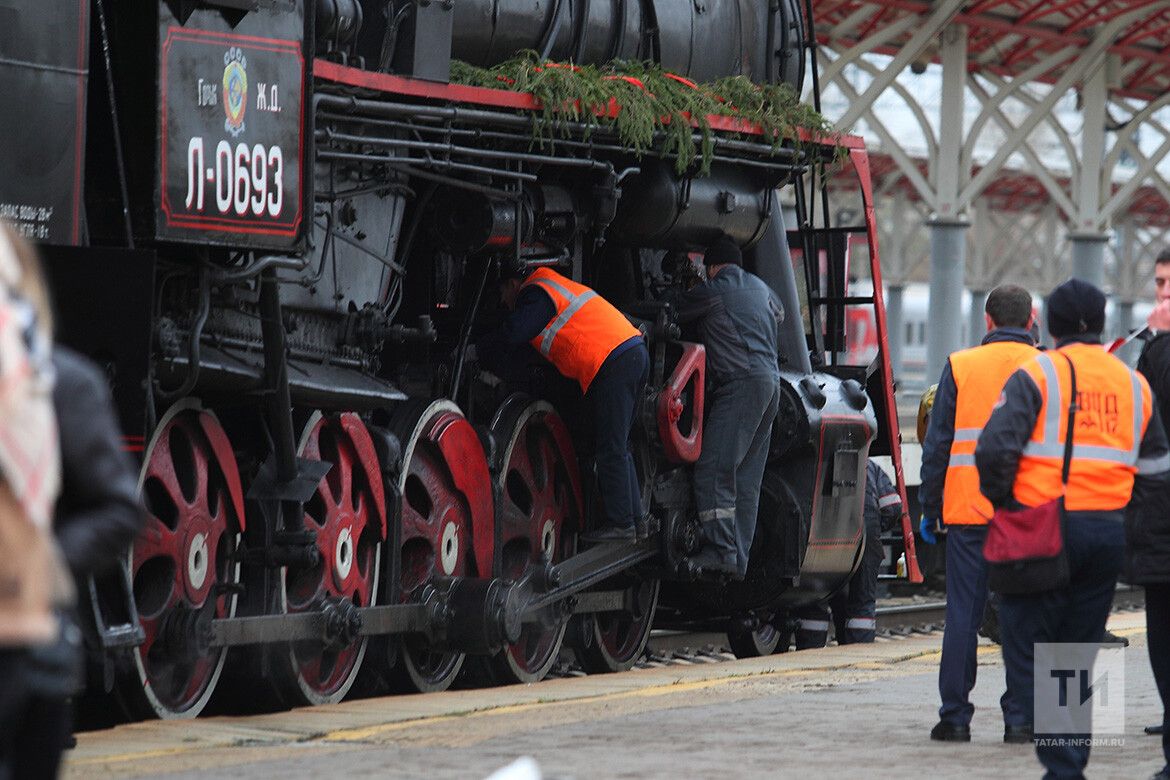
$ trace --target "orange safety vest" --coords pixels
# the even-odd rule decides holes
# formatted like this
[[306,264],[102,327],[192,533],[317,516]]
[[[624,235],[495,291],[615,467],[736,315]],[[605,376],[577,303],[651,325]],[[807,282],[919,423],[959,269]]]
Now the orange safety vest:
[[[1072,361],[1076,369],[1078,398],[1070,473],[1064,496],[1065,507],[1071,511],[1110,511],[1124,508],[1130,500],[1135,474],[1164,470],[1165,464],[1143,463],[1139,460],[1140,444],[1152,413],[1152,395],[1145,378],[1097,345],[1074,343],[1057,351]],[[1043,401],[1034,429],[1020,459],[1014,487],[1015,499],[1026,506],[1037,506],[1062,495],[1061,475],[1067,424],[1067,411],[1071,389],[1068,361],[1044,352],[1021,368],[1037,386]]]
[[980,493],[978,472],[975,466],[974,453],[979,434],[986,424],[1008,378],[1025,362],[1038,352],[1030,345],[1013,341],[994,342],[953,353],[949,360],[956,389],[954,433],[943,489],[943,518],[947,525],[986,525],[993,512],[992,504]]
[[529,275],[522,286],[538,285],[551,297],[557,314],[530,343],[563,374],[578,381],[583,392],[587,390],[607,357],[617,346],[640,334],[624,315],[587,286],[577,283],[547,268],[539,268]]

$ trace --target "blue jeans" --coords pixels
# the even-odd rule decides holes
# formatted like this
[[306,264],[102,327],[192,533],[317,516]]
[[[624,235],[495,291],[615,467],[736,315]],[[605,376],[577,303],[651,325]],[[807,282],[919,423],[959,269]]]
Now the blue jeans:
[[[1067,515],[1065,547],[1069,559],[1070,581],[1066,588],[1037,594],[1001,596],[1000,612],[1004,660],[1010,687],[1017,692],[1025,712],[1032,713],[1034,708],[1034,644],[1039,643],[1100,643],[1124,556],[1124,529],[1119,512],[1074,512]],[[1037,744],[1036,752],[1046,771],[1045,778],[1081,778],[1089,757],[1088,734],[1058,736],[1071,738],[1066,745]]]
[[[953,525],[946,528],[946,620],[939,671],[940,720],[962,726],[969,726],[975,711],[968,697],[976,682],[978,632],[982,623],[988,595],[988,569],[982,551],[988,528],[982,525]],[[1019,705],[1020,698],[1012,695],[1011,678],[1000,701],[1005,727],[1021,727],[1031,724],[1031,707],[1025,710]]]

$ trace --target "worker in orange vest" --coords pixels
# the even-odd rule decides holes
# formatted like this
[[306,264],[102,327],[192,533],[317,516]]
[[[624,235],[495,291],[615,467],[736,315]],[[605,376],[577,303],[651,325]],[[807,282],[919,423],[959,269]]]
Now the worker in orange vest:
[[584,395],[593,423],[595,468],[607,523],[581,537],[591,542],[630,541],[647,532],[640,487],[630,448],[630,434],[647,381],[649,357],[643,336],[620,311],[589,288],[545,266],[531,270],[521,265],[501,269],[500,292],[502,302],[512,311],[500,328],[477,341],[477,353],[481,360],[497,359],[510,348],[528,343],[566,377],[576,381]]
[[[1023,362],[1038,354],[1029,331],[1034,317],[1030,293],[1015,285],[1001,285],[989,293],[984,309],[988,332],[979,346],[951,354],[940,379],[922,448],[920,498],[923,514],[921,533],[925,542],[934,543],[936,528],[946,528],[946,622],[939,671],[940,719],[929,735],[937,741],[969,741],[974,706],[968,698],[976,680],[978,634],[988,596],[988,569],[982,552],[992,506],[980,493],[974,457],[975,443],[1006,381]],[[1010,687],[1001,699],[1006,743],[1024,743],[1031,740],[1031,716],[1020,709]]]
[[[1062,690],[1067,694],[1067,679],[1034,674],[1040,644],[1054,654],[1049,670],[1075,668],[1087,675],[1097,656],[1125,551],[1124,513],[1128,504],[1150,495],[1170,477],[1170,450],[1147,380],[1102,348],[1100,340],[1105,318],[1105,296],[1098,288],[1075,278],[1054,289],[1048,300],[1048,330],[1057,341],[1056,350],[1034,356],[1011,376],[975,447],[981,491],[995,507],[1039,506],[1064,496],[1063,546],[1069,565],[1068,585],[1039,593],[1001,594],[1000,609],[1004,661],[1010,688],[1035,719],[1037,754],[1049,777],[1082,777],[1088,761],[1093,713],[1093,700],[1035,707],[1046,699],[1034,700],[1034,683],[1056,702]],[[1062,474],[1065,446],[1070,436],[1073,446],[1067,478]],[[1074,414],[1072,430],[1067,430],[1070,404]]]

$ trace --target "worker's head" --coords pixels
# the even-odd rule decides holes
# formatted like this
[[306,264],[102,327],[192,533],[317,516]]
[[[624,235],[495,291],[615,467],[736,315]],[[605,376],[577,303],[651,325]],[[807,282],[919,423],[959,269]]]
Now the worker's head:
[[1104,329],[1106,298],[1102,291],[1095,286],[1080,279],[1072,278],[1056,287],[1049,296],[1047,306],[1047,323],[1050,334],[1057,339],[1081,335],[1099,335]]
[[1164,249],[1157,256],[1155,260],[1155,267],[1154,271],[1155,279],[1156,301],[1159,303],[1170,299],[1170,249]]
[[514,262],[502,262],[500,268],[498,283],[500,299],[509,310],[514,309],[520,289],[529,271],[525,266]]
[[985,304],[985,319],[988,331],[1007,327],[1027,329],[1032,326],[1033,316],[1032,298],[1029,292],[1022,287],[1012,284],[1004,284],[995,288],[988,294]]
[[708,278],[712,278],[726,265],[742,266],[742,254],[738,245],[729,237],[725,235],[721,235],[707,247],[704,253],[704,262]]

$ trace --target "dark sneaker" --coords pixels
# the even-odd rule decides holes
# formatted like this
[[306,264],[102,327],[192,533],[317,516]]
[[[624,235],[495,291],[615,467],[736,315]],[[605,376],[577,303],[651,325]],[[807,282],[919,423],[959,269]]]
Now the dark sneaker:
[[621,527],[611,526],[603,526],[603,527],[593,530],[581,535],[580,539],[585,542],[590,543],[621,542],[634,542],[637,538],[634,526]]
[[1144,727],[1144,733],[1148,735],[1161,735],[1165,732],[1162,724],[1158,724]]
[[944,721],[940,721],[930,732],[930,738],[935,741],[954,742],[970,742],[971,738],[970,730],[969,726],[956,724]]
[[1034,740],[1033,726],[1023,725],[1025,726],[1005,726],[1003,741],[1008,744],[1029,744]]

